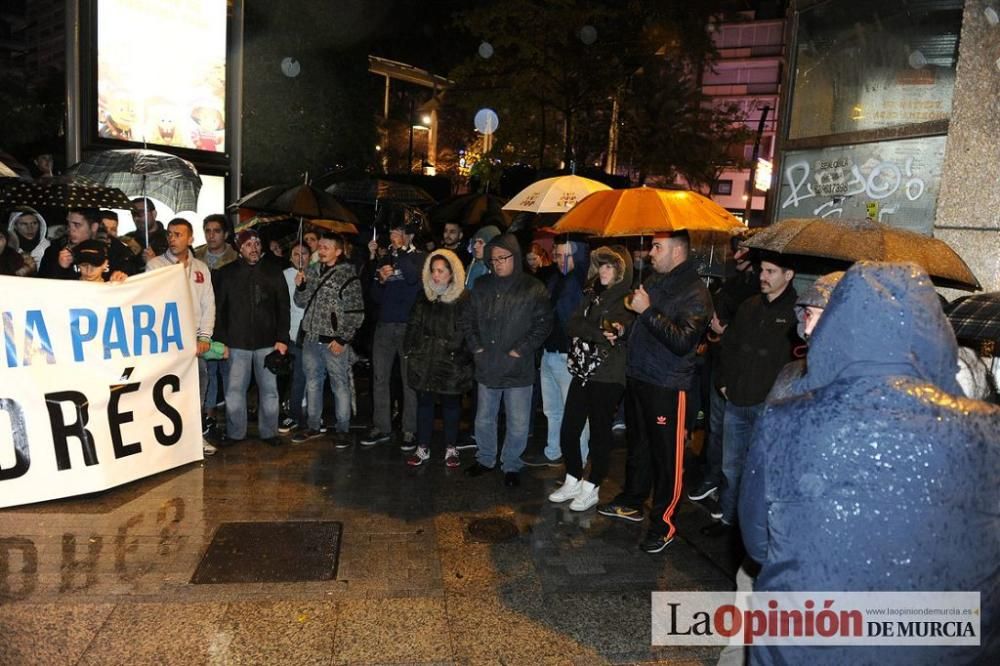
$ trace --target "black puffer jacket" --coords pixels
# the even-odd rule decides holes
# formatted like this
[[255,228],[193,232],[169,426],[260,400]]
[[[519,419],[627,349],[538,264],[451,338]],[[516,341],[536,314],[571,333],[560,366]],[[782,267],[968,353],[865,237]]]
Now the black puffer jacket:
[[[491,258],[493,247],[500,247],[512,254],[513,274],[502,278],[493,273],[479,277],[471,294],[468,316],[464,318],[467,344],[474,353],[476,381],[490,388],[507,388],[532,386],[535,373],[535,355],[550,332],[553,317],[547,290],[541,282],[522,271],[522,256],[517,240],[513,235],[504,234],[487,245],[484,256]],[[519,358],[510,356],[510,351],[517,351]]]
[[289,345],[290,303],[287,283],[281,270],[271,263],[263,260],[252,266],[242,258],[218,270],[213,276],[216,304],[215,339],[237,349],[258,349],[273,346],[277,341]]
[[650,297],[650,307],[639,316],[629,332],[626,371],[628,377],[673,390],[689,390],[693,384],[695,350],[707,328],[712,312],[712,303],[708,290],[698,275],[694,264],[689,258],[667,274],[654,274],[643,283]]
[[[574,337],[598,345],[599,349],[607,350],[608,355],[587,380],[601,382],[625,384],[626,341],[622,339],[612,346],[603,335],[602,320],[620,323],[626,328],[636,316],[625,307],[625,298],[630,293],[633,276],[633,271],[630,253],[620,246],[598,248],[590,255],[590,272],[582,301],[566,324],[566,333],[571,339],[570,348]],[[600,263],[614,263],[619,280],[602,291],[599,290],[598,268]]]
[[[411,311],[405,334],[404,347],[408,364],[407,383],[415,390],[454,395],[464,393],[473,387],[473,373],[471,355],[465,345],[461,321],[462,313],[469,308],[469,293],[464,289],[465,275],[464,268],[456,253],[442,249],[432,252],[425,260],[422,273],[423,288]],[[452,282],[444,293],[439,295],[433,290],[430,275],[431,264],[435,257],[443,257],[448,261],[452,272]]]

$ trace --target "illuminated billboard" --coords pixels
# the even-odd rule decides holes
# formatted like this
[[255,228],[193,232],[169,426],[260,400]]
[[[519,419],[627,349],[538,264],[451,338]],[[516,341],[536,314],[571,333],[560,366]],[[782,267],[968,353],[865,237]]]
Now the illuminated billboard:
[[220,153],[225,151],[226,142],[225,92],[227,29],[227,0],[98,0],[97,25],[97,136],[104,138]]

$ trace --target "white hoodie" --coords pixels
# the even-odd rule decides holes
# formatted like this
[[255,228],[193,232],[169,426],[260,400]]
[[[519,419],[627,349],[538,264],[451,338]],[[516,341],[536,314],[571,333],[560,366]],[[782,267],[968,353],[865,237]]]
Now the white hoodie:
[[22,210],[14,212],[10,215],[7,228],[10,234],[16,234],[14,224],[22,215],[29,214],[35,216],[39,223],[39,227],[38,232],[39,242],[29,253],[35,261],[36,266],[40,267],[42,259],[46,249],[50,246],[50,242],[47,237],[48,226],[46,221],[42,215],[35,211],[31,210]]
[[[189,250],[189,259],[185,268],[193,305],[195,318],[198,324],[197,337],[211,339],[214,331],[215,313],[215,298],[211,278],[211,271],[204,262],[194,257],[193,251]],[[178,263],[178,259],[169,251],[152,259],[146,264],[146,272]]]

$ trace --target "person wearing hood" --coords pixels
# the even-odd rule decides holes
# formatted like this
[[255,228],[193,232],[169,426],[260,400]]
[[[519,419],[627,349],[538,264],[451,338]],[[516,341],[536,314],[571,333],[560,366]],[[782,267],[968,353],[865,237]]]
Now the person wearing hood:
[[[622,246],[600,247],[590,255],[590,271],[583,299],[564,327],[570,339],[568,372],[572,375],[561,426],[561,450],[566,463],[566,475],[561,487],[548,496],[551,502],[565,502],[571,500],[570,510],[584,511],[598,504],[600,486],[608,470],[613,437],[612,430],[614,416],[625,389],[626,343],[617,340],[619,328],[624,329],[633,321],[634,315],[624,303],[631,290],[633,271],[630,253]],[[583,480],[585,456],[581,435],[588,421],[591,429],[590,449],[591,469],[589,479]]]
[[47,238],[48,226],[43,216],[32,208],[26,208],[11,214],[8,223],[8,230],[15,236],[17,241],[16,246],[20,252],[31,256],[36,266],[40,266],[44,255],[51,242]]
[[464,332],[460,323],[464,312],[469,306],[469,292],[464,288],[465,271],[460,258],[450,250],[440,249],[432,252],[425,260],[422,273],[423,291],[414,305],[406,330],[404,342],[407,360],[407,383],[417,394],[417,449],[407,461],[410,466],[418,466],[429,460],[434,418],[435,402],[440,401],[442,406],[445,444],[445,465],[456,468],[460,463],[457,446],[462,395],[472,389],[473,381],[471,357],[464,343]]
[[863,644],[846,646],[756,645],[750,648],[750,663],[840,664],[853,663],[906,664],[993,663],[1000,650],[998,554],[1000,549],[1000,408],[963,397],[955,378],[957,343],[927,273],[917,265],[861,262],[851,267],[837,285],[810,340],[806,374],[797,384],[794,396],[768,405],[758,423],[749,452],[739,501],[740,525],[747,554],[762,565],[754,587],[758,591],[979,591],[983,633],[977,646],[880,647]]
[[467,268],[465,285],[467,289],[471,290],[478,279],[490,272],[488,257],[485,253],[485,249],[488,244],[501,234],[498,227],[491,225],[487,225],[478,230],[469,241],[469,249],[472,259]]
[[653,238],[649,258],[654,273],[631,294],[629,307],[638,316],[627,332],[626,384],[628,447],[625,484],[622,491],[612,502],[599,506],[598,514],[631,522],[643,521],[643,506],[652,489],[652,503],[648,531],[638,547],[648,553],[662,552],[672,541],[677,533],[672,519],[682,491],[683,457],[685,436],[686,394],[693,387],[696,348],[707,329],[712,310],[711,298],[690,257],[690,238],[686,231],[659,233]]
[[552,314],[547,291],[539,281],[523,272],[521,251],[516,236],[508,234],[496,237],[485,249],[484,254],[492,264],[492,273],[481,278],[471,292],[469,312],[464,321],[465,337],[475,363],[475,376],[478,386],[475,428],[478,447],[476,463],[464,471],[473,478],[495,469],[497,462],[497,417],[502,400],[506,419],[506,432],[501,461],[505,485],[511,488],[520,485],[521,456],[527,443],[535,369],[535,355],[552,329]]
[[[558,466],[564,461],[560,443],[562,419],[572,378],[567,366],[567,354],[569,350],[569,338],[566,331],[566,324],[583,299],[583,292],[590,265],[588,247],[584,242],[566,240],[553,246],[553,259],[558,270],[550,277],[547,287],[554,316],[551,331],[543,346],[540,370],[540,384],[543,410],[547,423],[547,441],[544,451],[539,455],[526,455],[524,461],[527,466]],[[589,427],[585,423],[581,435],[580,444],[583,460],[587,460],[589,443]]]

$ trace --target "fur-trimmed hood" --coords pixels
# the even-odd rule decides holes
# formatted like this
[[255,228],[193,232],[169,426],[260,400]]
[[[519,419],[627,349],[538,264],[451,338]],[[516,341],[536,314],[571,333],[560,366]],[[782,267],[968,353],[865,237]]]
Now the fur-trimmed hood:
[[[433,302],[439,299],[445,303],[451,303],[457,300],[465,289],[465,280],[466,276],[464,267],[461,261],[455,253],[446,249],[437,249],[429,254],[425,260],[422,272],[422,282],[424,293],[429,301]],[[440,296],[431,288],[431,265],[435,257],[441,257],[448,261],[452,274],[452,281],[447,290]]]
[[631,289],[633,278],[633,267],[631,254],[624,246],[616,245],[614,246],[602,246],[592,251],[590,255],[590,267],[588,275],[588,284],[593,285],[599,280],[598,274],[599,266],[604,263],[611,263],[615,266],[617,279],[614,284],[624,284],[626,288]]

